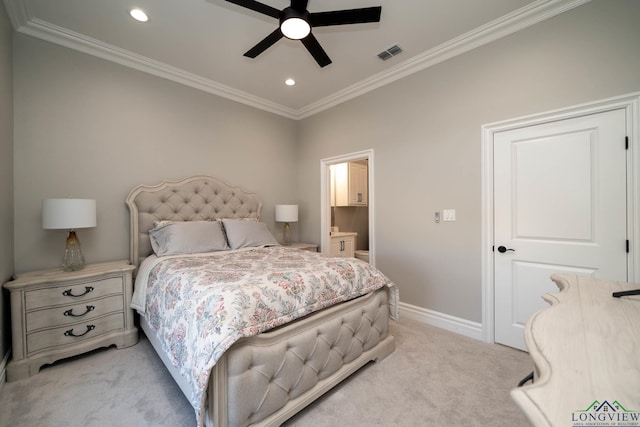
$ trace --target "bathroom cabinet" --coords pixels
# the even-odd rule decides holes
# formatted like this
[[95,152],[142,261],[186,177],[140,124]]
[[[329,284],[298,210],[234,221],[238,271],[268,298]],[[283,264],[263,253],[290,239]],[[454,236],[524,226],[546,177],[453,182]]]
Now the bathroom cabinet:
[[333,165],[331,167],[331,184],[332,188],[331,201],[331,205],[336,207],[345,206],[368,206],[368,167],[366,162],[362,161],[355,162],[349,162]]
[[348,257],[354,257],[356,245],[357,233],[353,232],[339,232],[335,233],[332,233],[331,238],[330,253],[335,256]]

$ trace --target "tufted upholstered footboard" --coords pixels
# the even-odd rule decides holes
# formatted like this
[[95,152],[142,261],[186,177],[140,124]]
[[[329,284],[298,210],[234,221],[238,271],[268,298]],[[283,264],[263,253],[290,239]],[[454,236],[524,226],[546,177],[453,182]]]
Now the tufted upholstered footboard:
[[386,288],[373,293],[328,309],[278,329],[239,341],[229,349],[214,368],[210,380],[207,425],[218,427],[233,426],[277,426],[305,407],[348,376],[370,361],[384,358],[395,349],[395,340],[388,332],[389,307]]

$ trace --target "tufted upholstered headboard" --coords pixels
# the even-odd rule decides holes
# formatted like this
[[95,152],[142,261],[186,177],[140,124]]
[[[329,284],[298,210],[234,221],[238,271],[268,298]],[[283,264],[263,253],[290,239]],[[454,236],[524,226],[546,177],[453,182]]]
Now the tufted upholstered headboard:
[[177,181],[164,181],[155,186],[140,185],[131,190],[126,199],[126,203],[130,211],[130,261],[137,267],[152,251],[148,231],[154,227],[154,221],[162,220],[181,221],[193,221],[212,220],[218,218],[260,218],[262,203],[255,194],[247,192],[237,187],[233,187],[216,178],[203,175],[196,175]]

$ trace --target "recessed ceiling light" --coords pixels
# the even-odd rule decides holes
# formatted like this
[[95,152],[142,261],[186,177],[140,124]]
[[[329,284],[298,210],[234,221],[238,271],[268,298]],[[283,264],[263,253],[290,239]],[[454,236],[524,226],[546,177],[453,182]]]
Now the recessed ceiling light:
[[296,84],[295,80],[291,78],[289,78],[285,80],[285,84],[289,86],[292,86]]
[[148,16],[142,9],[138,8],[132,8],[129,13],[136,20],[140,22],[146,22],[149,20]]

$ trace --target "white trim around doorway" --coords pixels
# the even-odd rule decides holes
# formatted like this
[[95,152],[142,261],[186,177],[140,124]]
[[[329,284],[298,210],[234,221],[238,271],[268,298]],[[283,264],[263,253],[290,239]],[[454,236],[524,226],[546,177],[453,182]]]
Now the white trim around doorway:
[[369,252],[370,264],[375,267],[375,230],[374,205],[375,207],[374,152],[373,148],[361,151],[327,158],[321,160],[321,212],[320,216],[321,220],[321,252],[329,252],[330,246],[330,226],[331,222],[330,201],[330,178],[329,167],[332,165],[357,160],[368,159],[368,208],[369,230]]
[[493,185],[493,141],[495,133],[538,124],[623,108],[626,112],[629,153],[627,157],[627,227],[630,243],[628,269],[628,279],[631,283],[640,281],[640,92],[634,93],[534,115],[488,124],[482,126],[481,154],[482,202],[482,337],[484,342],[494,343],[494,263],[493,242],[494,231],[493,216],[494,212]]

